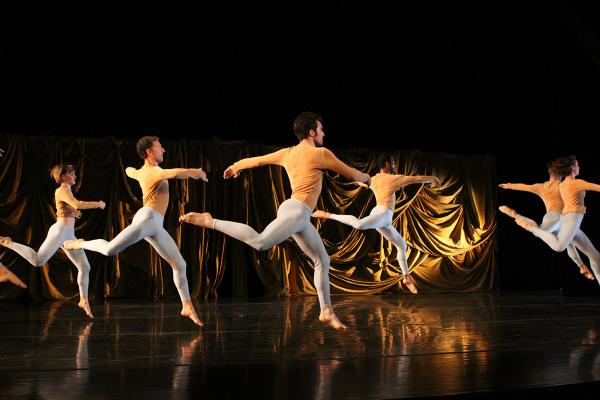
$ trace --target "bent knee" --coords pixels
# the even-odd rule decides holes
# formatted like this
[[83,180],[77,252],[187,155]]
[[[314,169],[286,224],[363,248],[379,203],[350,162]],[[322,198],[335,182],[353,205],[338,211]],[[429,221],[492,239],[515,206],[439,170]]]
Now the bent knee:
[[323,255],[314,260],[313,261],[315,265],[315,268],[321,267],[322,268],[328,269],[330,264],[330,257],[327,255]]
[[179,271],[186,271],[187,264],[186,263],[184,260],[169,260],[169,263],[174,270]]
[[44,266],[47,262],[49,260],[46,260],[36,259],[34,263],[35,268],[36,267],[40,267]]
[[362,221],[358,221],[354,226],[355,229],[360,230],[364,230],[368,229],[368,224]]
[[559,244],[558,246],[551,248],[556,252],[563,252],[568,249],[569,245],[570,244]]
[[88,273],[91,269],[91,267],[89,263],[84,263],[76,266],[80,271]]
[[255,240],[249,243],[248,244],[256,250],[259,251],[263,251],[268,250],[274,246],[275,245],[271,241],[267,241],[259,237]]

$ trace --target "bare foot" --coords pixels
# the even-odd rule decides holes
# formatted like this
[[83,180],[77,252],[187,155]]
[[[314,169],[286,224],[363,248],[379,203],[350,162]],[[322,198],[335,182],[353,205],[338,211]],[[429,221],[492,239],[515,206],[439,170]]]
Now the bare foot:
[[10,282],[19,287],[23,288],[27,288],[27,285],[18,277],[7,268],[3,265],[0,262],[0,282]]
[[595,278],[593,274],[585,264],[582,264],[580,267],[580,273],[590,280],[595,280]]
[[84,340],[88,338],[86,337],[89,337],[91,331],[92,325],[93,327],[93,322],[89,321],[87,324],[82,330],[79,336],[80,341],[81,340]]
[[515,219],[516,224],[529,231],[530,230],[535,227],[537,227],[537,223],[534,221],[528,218],[521,216],[517,216],[519,217]]
[[503,205],[499,207],[499,210],[503,213],[513,218],[513,219],[517,217],[518,215],[516,211],[508,206]]
[[79,303],[78,306],[84,310],[84,311],[88,316],[89,317],[93,319],[94,317],[91,311],[89,304],[88,298],[81,298]]
[[404,285],[408,288],[411,293],[416,294],[418,293],[415,283],[413,279],[410,275],[406,275],[403,279],[402,281]]
[[337,317],[330,306],[325,308],[321,309],[321,314],[320,312],[319,320],[323,323],[327,324],[333,328],[337,330],[346,330],[347,328]]
[[6,247],[8,247],[12,241],[13,240],[9,237],[5,236],[0,236],[0,245]]
[[82,247],[83,242],[86,240],[82,239],[76,239],[74,240],[66,240],[63,244],[63,248],[66,250],[74,250],[81,249]]
[[203,322],[201,321],[197,315],[193,305],[190,301],[183,303],[183,307],[181,313],[182,316],[190,318],[196,325],[200,326],[204,326]]
[[214,220],[209,212],[203,213],[190,212],[179,217],[179,221],[188,223],[199,226],[205,228],[210,228],[214,229]]
[[186,363],[190,362],[190,359],[193,354],[200,343],[202,338],[201,333],[199,333],[195,338],[186,344],[181,346],[180,347],[181,353],[181,357],[180,362],[184,362]]
[[328,219],[331,217],[331,213],[320,210],[317,210],[313,212],[312,217],[319,218]]

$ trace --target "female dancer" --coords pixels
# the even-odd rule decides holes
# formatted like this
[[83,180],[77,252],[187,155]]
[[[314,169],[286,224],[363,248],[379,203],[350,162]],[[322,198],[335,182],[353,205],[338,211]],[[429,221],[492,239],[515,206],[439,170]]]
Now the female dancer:
[[[559,184],[562,178],[556,169],[557,159],[547,164],[549,178],[547,182],[532,184],[521,184],[505,183],[499,184],[499,188],[530,192],[539,196],[543,201],[546,208],[546,213],[539,228],[551,233],[555,233],[559,231],[561,220],[561,215],[564,205],[559,189]],[[594,280],[594,276],[581,259],[574,243],[570,243],[567,247],[567,252],[569,256],[580,269],[580,273],[590,280]],[[516,211],[506,206],[499,206],[500,211],[514,218],[518,217]]]
[[587,182],[576,178],[581,170],[575,156],[569,156],[557,160],[557,172],[565,178],[559,185],[559,190],[565,206],[562,211],[563,216],[558,234],[554,234],[539,228],[535,222],[528,218],[515,214],[515,220],[518,225],[531,232],[542,240],[557,252],[563,252],[572,241],[589,259],[591,268],[597,281],[600,277],[600,254],[585,234],[579,229],[585,213],[584,198],[587,190],[600,191],[600,185]]
[[[0,237],[0,245],[7,247],[18,253],[34,266],[41,267],[50,259],[63,244],[65,240],[76,238],[74,228],[75,220],[80,218],[82,209],[100,208],[104,209],[106,204],[102,201],[79,201],[73,195],[71,186],[75,184],[77,176],[73,165],[61,164],[52,168],[50,175],[60,186],[55,191],[56,214],[57,222],[50,227],[47,237],[37,252],[27,246],[13,242],[10,237]],[[78,270],[77,282],[79,287],[80,299],[79,305],[89,317],[93,318],[88,299],[88,290],[90,265],[83,250],[68,250],[62,249]]]

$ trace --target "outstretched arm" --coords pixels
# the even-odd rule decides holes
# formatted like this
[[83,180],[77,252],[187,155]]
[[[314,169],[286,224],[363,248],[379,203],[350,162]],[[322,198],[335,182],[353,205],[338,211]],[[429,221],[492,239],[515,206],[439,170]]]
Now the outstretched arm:
[[536,184],[532,184],[512,183],[502,183],[498,185],[500,188],[513,190],[530,192],[535,193],[537,193],[537,188]]
[[370,187],[370,177],[369,175],[347,165],[340,160],[328,149],[324,149],[324,165],[326,169],[336,172],[349,179],[356,181],[365,183]]
[[441,181],[435,176],[426,176],[418,175],[414,176],[404,175],[395,175],[393,180],[394,186],[398,189],[404,186],[411,184],[433,183],[438,186],[441,186]]
[[57,194],[57,199],[66,203],[77,210],[98,208],[103,209],[105,208],[105,203],[102,201],[82,201],[78,200],[73,196],[71,192],[66,190],[58,189]]
[[127,167],[125,171],[127,176],[133,179],[138,180],[139,172],[139,170],[132,167]]
[[[208,181],[205,171],[200,168],[179,168],[167,169],[157,168],[149,172],[143,172],[149,174],[150,180],[177,179],[201,179],[206,182]],[[132,167],[127,167],[125,173],[131,178],[139,181],[142,176],[142,170],[136,169]]]
[[588,191],[593,191],[600,192],[600,185],[598,184],[591,183],[583,180],[578,180],[580,185],[581,189]]
[[202,170],[202,168],[174,168],[172,169],[162,169],[160,179],[200,179],[208,183],[208,180],[205,171]]
[[273,164],[278,165],[282,165],[282,162],[284,155],[289,149],[285,148],[272,153],[261,156],[254,157],[248,158],[243,159],[236,162],[230,166],[225,170],[223,175],[224,179],[237,178],[242,170],[256,167],[261,166]]

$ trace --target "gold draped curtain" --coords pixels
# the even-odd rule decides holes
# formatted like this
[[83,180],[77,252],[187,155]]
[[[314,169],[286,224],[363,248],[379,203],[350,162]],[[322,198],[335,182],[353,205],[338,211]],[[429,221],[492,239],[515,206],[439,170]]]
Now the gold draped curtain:
[[[273,152],[275,147],[244,142],[180,139],[162,141],[166,151],[163,167],[204,167],[210,181],[170,180],[170,204],[165,217],[165,228],[175,239],[186,262],[191,296],[204,298],[222,293],[238,296],[247,296],[254,268],[266,293],[277,295],[314,294],[312,263],[290,238],[268,251],[259,252],[220,233],[178,223],[178,215],[188,211],[210,211],[214,217],[247,223],[260,232],[275,218],[278,207],[290,194],[289,181],[282,167],[270,166],[244,171],[238,179],[225,181],[222,177],[223,170],[238,159]],[[498,281],[495,260],[495,171],[493,158],[486,156],[459,156],[397,150],[392,152],[400,173],[408,175],[436,175],[443,181],[443,186],[411,185],[398,192],[393,222],[408,244],[407,257],[410,270],[421,292],[458,291],[479,291],[493,289]],[[58,163],[75,164],[79,181],[72,189],[79,200],[103,200],[108,204],[104,210],[85,210],[76,224],[76,237],[111,239],[130,223],[137,209],[141,208],[141,191],[137,182],[125,177],[125,167],[142,165],[135,151],[135,140],[41,136],[36,137],[4,136],[0,142],[6,153],[0,163],[0,234],[38,250],[55,218],[53,195],[56,185],[49,177],[49,168]],[[372,293],[407,290],[400,284],[402,274],[397,262],[395,248],[374,230],[358,231],[335,221],[314,220],[331,257],[330,278],[333,293]],[[170,268],[145,241],[130,247],[114,258],[86,251],[92,267],[90,277],[90,297],[177,297]],[[35,268],[11,250],[0,247],[0,260],[30,286],[26,291],[7,284],[0,284],[0,298],[13,298],[25,295],[51,299],[70,299],[78,296],[77,271],[61,250],[43,267]],[[318,209],[364,217],[375,205],[373,193],[327,171]],[[377,151],[365,149],[335,149],[337,156],[350,165],[375,175]]]

